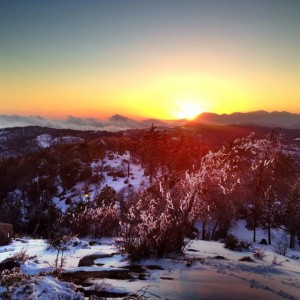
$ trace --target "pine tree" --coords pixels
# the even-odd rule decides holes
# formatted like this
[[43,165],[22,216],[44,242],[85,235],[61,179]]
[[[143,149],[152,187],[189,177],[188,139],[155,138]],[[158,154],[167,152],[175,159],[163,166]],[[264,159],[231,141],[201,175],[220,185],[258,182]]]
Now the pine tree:
[[300,234],[300,201],[300,180],[298,180],[298,182],[293,187],[287,200],[286,207],[284,215],[284,222],[286,230],[290,235],[290,247],[291,249],[295,248],[295,237],[299,234]]

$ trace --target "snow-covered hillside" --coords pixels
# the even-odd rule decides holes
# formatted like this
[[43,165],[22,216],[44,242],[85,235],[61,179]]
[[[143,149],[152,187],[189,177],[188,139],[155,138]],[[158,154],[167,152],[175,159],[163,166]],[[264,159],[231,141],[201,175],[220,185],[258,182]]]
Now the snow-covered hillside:
[[37,145],[41,148],[47,148],[54,145],[63,144],[71,144],[83,142],[85,141],[81,138],[72,136],[67,136],[57,137],[55,138],[53,137],[49,134],[43,134],[38,136],[37,135],[36,141]]
[[132,191],[138,191],[140,188],[149,186],[149,179],[145,174],[144,170],[140,164],[131,161],[129,151],[123,154],[107,151],[104,160],[95,160],[90,163],[93,175],[97,174],[101,175],[101,181],[91,184],[86,184],[86,182],[78,182],[71,190],[67,191],[63,189],[59,181],[58,182],[58,189],[59,191],[58,195],[53,198],[53,201],[64,213],[69,205],[65,203],[70,199],[74,202],[82,200],[87,201],[93,201],[96,195],[100,193],[102,189],[106,186],[113,188],[118,193],[123,192],[125,197]]

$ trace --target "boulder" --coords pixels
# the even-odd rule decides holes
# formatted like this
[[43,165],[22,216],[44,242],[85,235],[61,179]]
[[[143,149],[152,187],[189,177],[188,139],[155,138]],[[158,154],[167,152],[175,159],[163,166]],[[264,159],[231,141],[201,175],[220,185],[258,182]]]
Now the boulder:
[[12,258],[6,258],[8,259],[4,259],[0,264],[0,273],[4,270],[10,270],[16,267],[19,267],[20,265],[20,263],[16,261]]
[[268,244],[266,240],[267,239],[263,239],[258,243],[262,245],[267,245]]
[[9,244],[13,236],[13,228],[12,224],[4,223],[0,222],[0,246],[3,245]]
[[108,254],[104,253],[102,254],[95,254],[82,257],[79,261],[78,266],[78,267],[85,266],[93,266],[95,264],[94,261],[94,260],[98,259],[105,258],[113,257],[115,255],[114,253]]

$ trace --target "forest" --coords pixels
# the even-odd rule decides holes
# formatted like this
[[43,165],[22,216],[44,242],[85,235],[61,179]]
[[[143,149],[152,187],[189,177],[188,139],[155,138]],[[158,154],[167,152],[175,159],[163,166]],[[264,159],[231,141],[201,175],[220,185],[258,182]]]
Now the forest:
[[[24,129],[8,129],[3,131],[1,136],[8,146],[0,160],[0,221],[12,224],[17,234],[46,238],[54,241],[66,235],[97,238],[111,236],[120,237],[120,249],[134,260],[147,257],[162,257],[171,252],[183,252],[190,239],[198,238],[204,240],[223,240],[229,237],[230,230],[238,219],[246,220],[247,228],[253,231],[253,241],[256,242],[256,228],[265,228],[268,232],[268,244],[272,243],[271,230],[282,227],[289,235],[289,247],[294,248],[300,237],[300,192],[299,169],[299,147],[287,142],[281,130],[262,128],[258,134],[246,132],[253,128],[237,127],[234,135],[230,127],[227,132],[214,127],[208,128],[187,128],[165,129],[153,127],[143,130],[131,130],[117,133],[64,131],[41,128],[30,128],[33,140],[49,131],[57,139],[46,147],[28,149],[16,146],[28,141]],[[131,170],[132,164],[139,164],[144,172],[146,184],[137,189],[130,184],[130,180],[134,175]],[[122,161],[122,167],[115,168],[108,163],[111,155],[128,153],[128,159]],[[126,184],[119,192],[105,183],[108,176],[113,180],[122,179]],[[65,203],[66,209],[62,210],[53,201],[54,196]],[[15,149],[14,155],[7,157],[8,148]],[[86,197],[92,190],[94,190],[93,197]],[[64,136],[74,136],[67,142]],[[83,188],[78,189],[79,182]]]

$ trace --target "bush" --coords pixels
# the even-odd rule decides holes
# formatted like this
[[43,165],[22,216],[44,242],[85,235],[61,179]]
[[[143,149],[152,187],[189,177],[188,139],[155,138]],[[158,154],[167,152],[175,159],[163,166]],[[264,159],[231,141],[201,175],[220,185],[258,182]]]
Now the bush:
[[0,281],[1,285],[8,286],[6,287],[10,286],[27,278],[27,276],[18,268],[14,268],[11,270],[6,270],[2,271],[0,278]]
[[13,257],[12,257],[14,261],[21,263],[22,263],[26,262],[29,258],[29,256],[26,250],[23,249],[18,252],[14,253]]
[[123,213],[121,223],[121,235],[123,239],[121,245],[122,250],[129,254],[131,260],[138,260],[139,258],[156,257],[162,257],[171,253],[183,253],[186,249],[188,243],[187,234],[193,223],[194,213],[192,209],[194,202],[193,193],[185,192],[190,190],[190,186],[186,187],[183,183],[179,181],[177,186],[170,189],[167,182],[158,182],[146,191],[140,192],[132,202],[128,201]]
[[227,236],[224,241],[225,244],[224,247],[231,250],[237,250],[239,244],[239,240],[234,236],[230,234],[230,235]]
[[257,248],[256,250],[255,248],[254,255],[253,253],[254,258],[259,260],[263,260],[266,255],[265,253],[265,249],[263,248]]
[[236,251],[240,251],[249,250],[251,244],[247,242],[238,240],[234,235],[230,234],[224,240],[225,245],[224,247],[230,250]]
[[245,256],[240,259],[239,260],[239,261],[246,262],[254,262],[254,260],[249,256]]
[[274,247],[274,252],[279,255],[286,256],[288,251],[288,242],[286,241],[281,241],[277,243]]
[[65,252],[69,250],[70,240],[70,236],[62,236],[54,239],[48,240],[49,245],[56,251],[56,257],[53,263],[48,265],[53,268],[53,273],[57,275],[60,275],[66,262],[66,259]]

